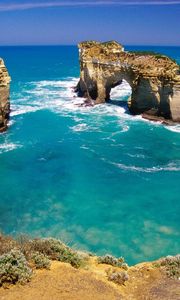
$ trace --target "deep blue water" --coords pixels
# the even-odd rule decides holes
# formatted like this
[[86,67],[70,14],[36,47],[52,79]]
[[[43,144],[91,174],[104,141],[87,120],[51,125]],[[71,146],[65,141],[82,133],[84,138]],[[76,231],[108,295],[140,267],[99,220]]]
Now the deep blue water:
[[[0,135],[0,228],[3,232],[12,234],[27,233],[33,236],[50,236],[57,237],[81,249],[87,249],[98,254],[109,253],[119,256],[124,256],[129,264],[136,263],[143,260],[151,260],[164,255],[179,253],[180,199],[180,126],[169,127],[144,121],[139,117],[130,116],[124,103],[117,105],[107,104],[90,108],[78,108],[79,99],[75,98],[71,88],[78,81],[79,71],[78,52],[76,47],[64,46],[58,47],[0,47],[0,57],[4,58],[7,67],[12,78],[11,89],[11,106],[12,110],[9,131]],[[174,58],[180,63],[180,47],[136,47],[128,46],[127,50],[153,50],[169,55]],[[111,93],[114,100],[127,100],[130,90],[128,83],[124,83]]]

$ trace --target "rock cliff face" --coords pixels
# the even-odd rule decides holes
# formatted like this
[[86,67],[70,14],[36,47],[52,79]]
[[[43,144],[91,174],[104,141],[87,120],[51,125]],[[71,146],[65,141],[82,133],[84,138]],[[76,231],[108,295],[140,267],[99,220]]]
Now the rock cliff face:
[[0,132],[6,130],[7,126],[7,122],[9,117],[10,109],[9,94],[9,90],[10,78],[7,70],[2,59],[0,57]]
[[86,97],[90,103],[95,104],[103,103],[110,99],[110,93],[112,88],[118,85],[120,85],[123,79],[128,82],[132,89],[132,94],[128,102],[129,109],[132,114],[138,114],[145,113],[148,115],[162,117],[166,119],[172,119],[173,121],[180,122],[180,73],[179,66],[169,58],[165,56],[153,53],[133,52],[126,52],[122,46],[116,42],[99,43],[95,42],[85,42],[79,44],[80,60],[80,67],[81,71],[80,76],[80,80],[77,87],[78,96]]

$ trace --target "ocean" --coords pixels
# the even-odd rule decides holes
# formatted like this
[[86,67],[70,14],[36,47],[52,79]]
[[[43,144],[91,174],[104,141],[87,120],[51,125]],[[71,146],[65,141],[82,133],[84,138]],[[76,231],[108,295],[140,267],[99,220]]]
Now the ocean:
[[[39,46],[33,47],[0,47],[0,55],[4,60],[12,79],[11,86],[11,114],[8,131],[0,135],[0,231],[16,236],[22,233],[34,237],[55,237],[61,239],[77,249],[90,251],[100,255],[108,253],[118,256],[124,256],[129,265],[146,260],[152,260],[169,254],[174,255],[180,251],[179,237],[180,219],[180,125],[168,126],[143,120],[140,116],[132,116],[128,113],[127,100],[131,92],[129,85],[125,82],[112,90],[111,95],[114,104],[109,103],[92,107],[78,107],[82,100],[76,97],[72,89],[78,82],[79,72],[78,49],[74,46]],[[152,50],[169,55],[180,63],[180,47],[159,47],[127,46],[126,50]]]

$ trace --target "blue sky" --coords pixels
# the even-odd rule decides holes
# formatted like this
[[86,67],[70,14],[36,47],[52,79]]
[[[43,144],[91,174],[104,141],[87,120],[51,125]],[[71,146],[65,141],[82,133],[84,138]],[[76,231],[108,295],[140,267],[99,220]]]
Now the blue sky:
[[125,45],[180,45],[180,0],[128,0],[124,1],[118,0],[103,0],[99,1],[87,0],[70,0],[66,1],[62,0],[0,0],[0,45],[15,45],[68,44],[77,44],[79,41],[92,39],[102,41],[115,39]]

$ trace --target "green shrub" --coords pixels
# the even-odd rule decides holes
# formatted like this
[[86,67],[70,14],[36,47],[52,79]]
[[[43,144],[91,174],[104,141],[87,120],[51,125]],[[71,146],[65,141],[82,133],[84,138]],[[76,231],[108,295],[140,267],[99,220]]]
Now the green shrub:
[[0,233],[0,255],[5,254],[3,253],[7,253],[12,250],[12,249],[17,247],[17,242],[10,237],[8,236],[4,236],[4,235]]
[[129,278],[129,274],[128,276],[127,272],[123,272],[125,271],[121,272],[111,272],[113,273],[109,274],[108,279],[110,281],[112,281],[120,285],[123,285]]
[[29,237],[24,235],[20,235],[17,240],[13,240],[11,237],[7,237],[3,235],[0,235],[0,255],[8,252],[14,249],[17,249],[23,254],[27,261],[33,262],[37,268],[49,268],[50,260],[58,260],[58,261],[70,263],[73,267],[78,268],[83,265],[89,256],[73,250],[69,247],[59,240],[52,238],[45,238],[29,239]]
[[18,248],[24,255],[28,261],[31,259],[32,253],[31,241],[27,235],[24,235],[22,234],[18,236],[16,240],[17,240]]
[[180,254],[179,254],[175,256],[168,256],[164,258],[163,257],[160,261],[160,266],[164,266],[166,268],[166,272],[169,277],[180,278]]
[[157,59],[166,59],[164,60],[168,59],[173,62],[176,63],[177,63],[176,60],[171,57],[165,55],[154,51],[150,51],[146,50],[148,51],[129,51],[129,53],[135,54],[141,56],[149,56],[147,55],[153,56]]
[[58,259],[57,258],[58,253],[62,251],[66,246],[60,241],[56,239],[52,238],[44,238],[40,239],[35,239],[30,241],[31,249],[31,251],[36,251],[43,254],[48,256],[49,257],[54,260]]
[[111,265],[115,267],[120,267],[126,270],[127,270],[128,266],[125,262],[123,257],[117,258],[111,255],[105,254],[107,255],[98,257],[98,263]]
[[33,252],[32,259],[37,269],[41,269],[45,268],[46,269],[50,269],[51,262],[50,262],[49,258],[45,255],[41,253],[37,252],[35,252],[34,254]]
[[29,267],[24,255],[18,250],[12,250],[8,253],[4,254],[0,256],[0,287],[4,284],[9,283],[15,284],[16,282],[23,283],[27,282],[31,279],[32,271]]
[[31,251],[36,251],[45,255],[50,259],[54,260],[58,260],[58,261],[70,263],[73,267],[78,268],[82,265],[83,259],[78,253],[67,246],[59,240],[52,238],[45,238],[43,239],[35,239],[31,241]]

